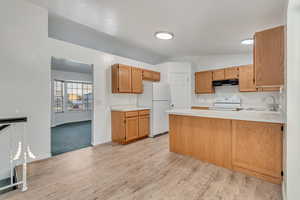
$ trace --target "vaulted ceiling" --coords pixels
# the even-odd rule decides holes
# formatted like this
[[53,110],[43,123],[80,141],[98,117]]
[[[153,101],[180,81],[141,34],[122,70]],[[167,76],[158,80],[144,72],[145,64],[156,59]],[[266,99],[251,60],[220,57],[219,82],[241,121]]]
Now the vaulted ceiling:
[[[252,52],[252,48],[248,46],[243,46],[240,44],[241,40],[252,37],[254,32],[285,23],[285,13],[288,0],[177,0],[102,0],[29,0],[37,4],[46,7],[51,12],[92,28],[100,32],[102,32],[114,37],[119,40],[149,51],[154,52],[162,56],[171,58],[185,56],[193,56],[213,54],[235,54]],[[157,40],[153,35],[155,31],[165,30],[175,33],[175,38],[169,41]]]

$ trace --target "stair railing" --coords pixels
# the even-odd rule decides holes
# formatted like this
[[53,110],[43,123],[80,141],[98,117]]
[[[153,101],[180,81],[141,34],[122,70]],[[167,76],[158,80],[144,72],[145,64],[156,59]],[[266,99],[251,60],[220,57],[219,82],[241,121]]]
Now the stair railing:
[[[32,158],[36,158],[35,157],[31,152],[28,143],[27,145],[26,135],[26,131],[27,117],[19,117],[17,118],[9,118],[1,119],[0,117],[0,135],[8,133],[9,135],[9,145],[10,149],[9,150],[10,180],[10,184],[6,186],[0,188],[0,191],[8,189],[13,187],[22,186],[20,190],[25,191],[28,189],[27,184],[27,168],[28,156]],[[15,127],[17,124],[21,124],[22,126],[21,140],[18,141],[17,145],[17,149],[14,153],[13,144],[13,139],[12,135],[15,131]],[[14,182],[14,162],[19,161],[17,160],[21,160],[22,170],[22,178],[20,181]]]

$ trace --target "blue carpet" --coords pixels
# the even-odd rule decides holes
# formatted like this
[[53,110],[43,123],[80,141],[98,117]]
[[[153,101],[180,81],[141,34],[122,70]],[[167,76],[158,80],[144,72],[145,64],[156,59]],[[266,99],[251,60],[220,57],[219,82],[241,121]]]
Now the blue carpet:
[[91,121],[86,121],[82,122],[78,122],[65,124],[61,125],[51,128],[51,152],[53,156],[67,152],[91,146]]

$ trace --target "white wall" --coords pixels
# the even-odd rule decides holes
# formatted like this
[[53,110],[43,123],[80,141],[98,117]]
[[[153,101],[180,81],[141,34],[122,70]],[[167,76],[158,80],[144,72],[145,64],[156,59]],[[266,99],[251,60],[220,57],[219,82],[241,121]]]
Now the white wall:
[[[62,124],[73,122],[92,120],[92,111],[70,111],[67,109],[67,96],[65,95],[64,103],[65,108],[64,112],[58,113],[54,112],[54,109],[51,109],[52,110],[51,119],[51,127],[53,127]],[[93,76],[92,74],[84,73],[73,72],[56,70],[51,70],[51,81],[52,85],[52,89],[54,84],[54,80],[73,81],[80,81],[93,83]],[[51,90],[52,102],[51,108],[53,108],[54,107],[53,102],[54,104],[53,93],[53,89]]]
[[299,188],[300,182],[300,122],[299,124],[300,116],[300,106],[299,102],[300,96],[300,80],[299,76],[300,72],[300,23],[300,4],[299,0],[290,0],[289,3],[288,15],[287,32],[287,99],[287,125],[286,148],[286,192],[288,200],[298,200],[300,197],[300,192]]
[[235,54],[221,55],[223,54],[217,55],[195,56],[190,56],[175,58],[171,59],[174,61],[184,61],[189,62],[191,63],[193,68],[197,71],[201,71],[210,70],[211,67],[214,67],[215,69],[233,66],[240,65],[244,65],[253,63],[253,60],[252,53],[247,53],[249,54]]
[[[0,68],[0,93],[1,91],[0,117],[14,116],[17,109],[21,115],[25,115],[29,117],[28,128],[29,142],[32,148],[33,153],[40,159],[50,157],[50,134],[51,108],[51,79],[50,66],[51,56],[74,60],[84,63],[89,63],[94,65],[94,95],[93,132],[92,144],[98,144],[111,141],[110,105],[128,105],[137,103],[137,95],[115,94],[111,94],[111,81],[110,66],[115,63],[121,63],[159,71],[158,67],[148,64],[82,47],[61,41],[48,38],[48,13],[46,9],[38,7],[23,0],[2,0],[0,10],[0,21],[1,25],[0,38],[1,47],[0,52],[1,67]],[[8,149],[6,145],[8,141],[7,135],[0,135],[0,179],[8,175],[8,156],[7,158]]]
[[[50,59],[47,53],[47,44],[48,28],[47,24],[48,14],[45,10],[21,0],[2,0],[0,8],[0,22],[1,26],[0,35],[0,59],[1,63],[0,72],[0,92],[1,96],[0,111],[0,118],[3,118],[16,115],[16,110],[18,110],[20,115],[28,116],[29,120],[27,128],[29,142],[33,151],[39,160],[50,156],[50,63]],[[0,134],[0,179],[7,174],[8,160],[4,158],[8,152],[8,148],[4,145],[8,143],[8,139],[7,134]]]

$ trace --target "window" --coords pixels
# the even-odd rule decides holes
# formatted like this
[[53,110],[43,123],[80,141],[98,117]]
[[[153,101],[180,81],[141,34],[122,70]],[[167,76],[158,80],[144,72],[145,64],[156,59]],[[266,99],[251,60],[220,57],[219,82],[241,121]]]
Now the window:
[[80,82],[67,82],[67,88],[68,106],[68,110],[71,111],[83,111],[92,110],[92,98],[93,100],[92,93],[92,84],[88,83]]
[[57,112],[63,112],[64,110],[63,106],[64,104],[64,83],[63,81],[55,80],[54,83],[54,111]]
[[83,100],[84,110],[92,110],[93,97],[92,88],[92,84],[83,84]]

